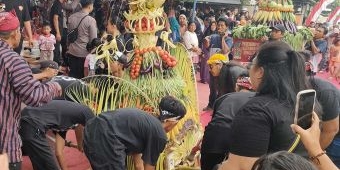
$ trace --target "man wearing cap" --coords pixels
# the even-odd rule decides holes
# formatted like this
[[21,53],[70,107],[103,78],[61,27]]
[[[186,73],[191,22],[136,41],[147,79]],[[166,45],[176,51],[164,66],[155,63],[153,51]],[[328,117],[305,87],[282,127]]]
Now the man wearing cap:
[[84,136],[84,151],[89,160],[91,165],[94,170],[122,170],[126,169],[125,160],[127,155],[132,155],[136,170],[144,169],[145,170],[154,170],[159,156],[166,146],[167,140],[166,133],[175,127],[180,119],[184,117],[186,113],[186,109],[180,101],[171,96],[164,96],[159,103],[159,115],[158,119],[150,114],[138,109],[129,108],[119,109],[112,111],[101,113],[97,118],[89,120],[85,125]]
[[19,46],[21,36],[20,29],[20,23],[14,12],[0,12],[0,75],[2,75],[0,78],[1,85],[0,100],[0,153],[5,152],[9,155],[9,166],[10,170],[20,170],[22,158],[21,149],[21,141],[18,133],[19,127],[20,111],[22,102],[30,106],[38,106],[49,101],[54,97],[60,95],[61,89],[60,85],[56,83],[51,83],[41,84],[40,82],[33,78],[31,70],[25,60],[17,53],[12,49]]
[[279,40],[280,42],[284,36],[285,30],[286,30],[284,26],[282,24],[278,24],[272,27],[269,28],[272,30],[270,35],[270,39],[268,40],[273,41]]
[[262,37],[261,39],[262,43],[265,43],[269,41],[281,41],[284,36],[285,30],[286,30],[284,26],[281,24],[277,24],[277,25],[270,27],[271,31],[269,39],[268,38],[267,36]]

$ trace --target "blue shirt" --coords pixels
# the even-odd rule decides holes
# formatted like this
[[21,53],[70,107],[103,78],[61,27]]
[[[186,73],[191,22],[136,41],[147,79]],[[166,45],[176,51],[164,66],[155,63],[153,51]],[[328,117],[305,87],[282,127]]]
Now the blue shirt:
[[[223,38],[218,34],[213,34],[212,36],[211,34],[210,44],[210,48],[218,48],[222,49],[222,45],[221,40],[222,42],[221,38]],[[226,37],[225,41],[228,47],[231,49],[233,44],[233,41],[231,37]]]
[[327,51],[328,44],[326,40],[322,39],[323,40],[316,40],[314,41],[315,45],[320,51],[321,54],[322,52],[323,56]]

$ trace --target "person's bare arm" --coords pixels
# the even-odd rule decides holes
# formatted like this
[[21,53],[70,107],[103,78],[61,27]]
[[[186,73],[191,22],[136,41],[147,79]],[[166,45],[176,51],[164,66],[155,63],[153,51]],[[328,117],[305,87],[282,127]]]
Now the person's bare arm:
[[144,166],[143,163],[144,163],[141,157],[142,157],[142,154],[133,154],[132,156],[135,167],[135,170],[144,170]]
[[320,144],[322,149],[326,149],[331,143],[337,133],[338,133],[339,129],[339,116],[334,119],[328,121],[324,121],[321,123],[322,125],[320,140]]
[[0,169],[3,170],[9,170],[9,169],[8,165],[9,167],[8,155],[5,153],[1,154],[0,155]]
[[148,164],[144,164],[144,170],[155,170],[155,166],[150,165]]
[[83,133],[84,127],[82,125],[78,125],[74,130],[75,130],[75,132],[77,143],[78,150],[81,152],[83,152]]
[[84,76],[87,77],[89,73],[88,67],[84,67]]
[[315,41],[311,41],[311,50],[313,54],[316,54],[320,52],[320,51],[316,46],[314,42]]
[[48,68],[44,70],[41,73],[33,74],[33,78],[37,80],[49,79],[57,75],[58,71],[58,70],[50,68]]
[[210,37],[205,37],[204,42],[203,40],[203,44],[204,48],[208,49],[210,46]]
[[222,53],[225,54],[229,53],[230,51],[230,49],[227,44],[225,40],[228,36],[226,32],[226,36],[225,34],[222,38],[222,43],[221,41],[222,47]]
[[318,138],[320,138],[320,130],[319,125],[320,121],[317,114],[313,112],[312,124],[311,128],[310,128],[306,130],[303,129],[297,125],[291,125],[292,128],[294,132],[298,133],[301,137],[301,141],[302,141],[310,156],[313,157],[319,155],[318,157],[313,160],[314,165],[320,170],[339,170],[336,166],[331,160],[324,152],[322,149],[320,144]]
[[30,21],[25,21],[24,24],[25,29],[29,39],[28,38],[29,46],[32,47],[33,47],[33,38],[31,25]]
[[54,15],[53,18],[53,25],[55,29],[56,33],[56,39],[58,42],[61,41],[61,34],[59,28],[59,16],[58,15]]
[[224,161],[220,167],[219,170],[231,170],[229,169],[236,170],[250,170],[255,162],[258,158],[256,157],[247,157],[231,154],[233,153],[230,153],[227,161]]
[[62,170],[66,170],[68,169],[66,164],[63,151],[64,149],[65,143],[65,139],[63,139],[57,132],[56,134],[55,151],[56,157],[58,161],[59,165]]

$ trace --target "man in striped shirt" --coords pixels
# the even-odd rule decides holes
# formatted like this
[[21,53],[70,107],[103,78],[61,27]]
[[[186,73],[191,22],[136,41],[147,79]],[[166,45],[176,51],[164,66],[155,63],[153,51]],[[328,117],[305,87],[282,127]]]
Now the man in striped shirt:
[[50,83],[42,84],[33,78],[32,73],[28,65],[23,58],[12,50],[18,46],[21,38],[19,21],[14,12],[2,12],[0,15],[0,91],[0,153],[7,153],[9,157],[9,170],[20,170],[21,168],[22,155],[21,150],[21,140],[18,133],[20,116],[21,102],[23,102],[27,105],[32,106],[38,106],[49,101],[54,97],[59,96],[61,92],[61,86],[57,83]]

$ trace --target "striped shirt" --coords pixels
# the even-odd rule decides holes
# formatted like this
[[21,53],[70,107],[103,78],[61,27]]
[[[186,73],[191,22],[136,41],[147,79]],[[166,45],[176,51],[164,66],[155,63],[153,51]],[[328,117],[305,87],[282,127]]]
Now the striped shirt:
[[23,102],[27,105],[32,106],[38,106],[51,100],[53,97],[58,95],[60,86],[56,83],[52,83],[42,84],[33,78],[31,70],[25,60],[10,48],[10,46],[4,41],[0,40],[0,153],[7,152],[9,156],[10,163],[22,162],[21,144],[21,140],[18,133],[21,108],[21,102]]

